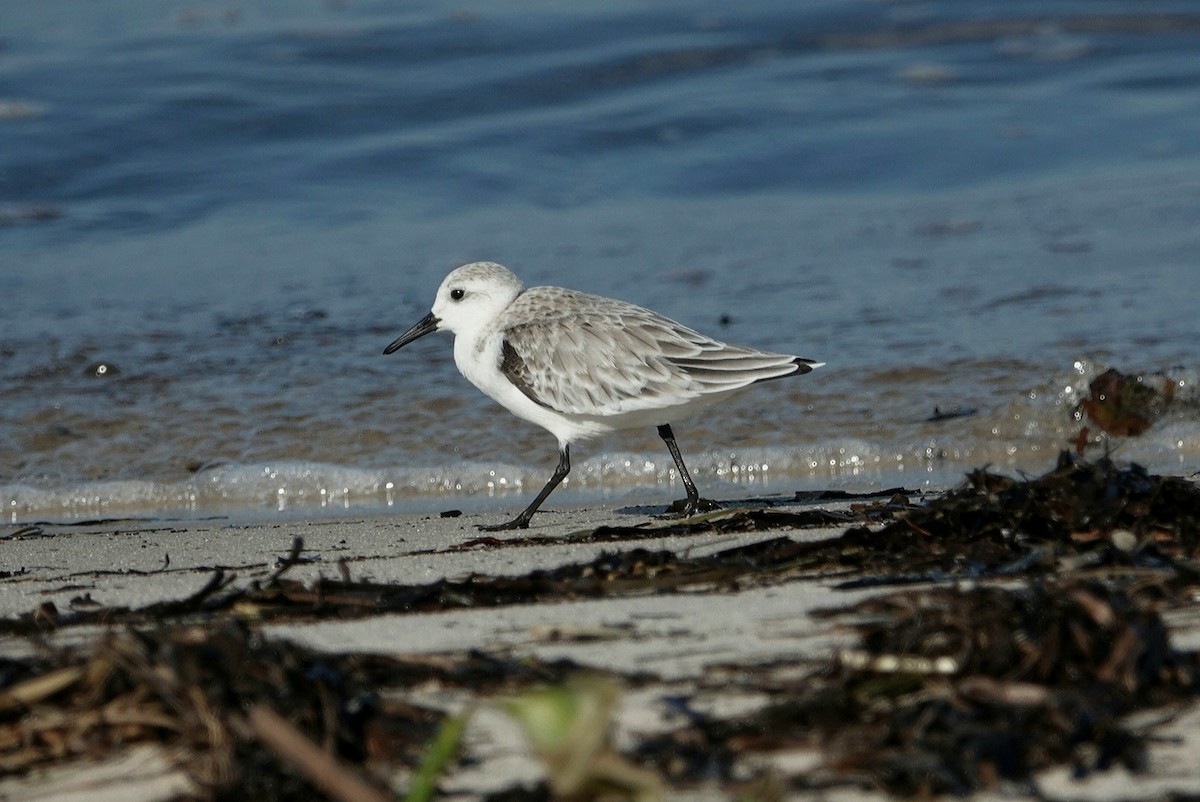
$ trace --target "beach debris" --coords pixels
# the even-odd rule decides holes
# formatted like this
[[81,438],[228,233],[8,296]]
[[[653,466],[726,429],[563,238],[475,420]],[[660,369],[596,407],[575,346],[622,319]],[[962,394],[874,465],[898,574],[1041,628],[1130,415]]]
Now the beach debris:
[[927,418],[925,422],[943,422],[960,418],[973,416],[977,413],[977,409],[973,407],[956,407],[944,410],[937,406],[935,406],[933,414]]
[[423,658],[393,658],[377,655],[333,655],[310,651],[290,643],[264,639],[237,620],[226,618],[213,623],[109,631],[91,646],[22,660],[4,659],[0,667],[0,774],[11,774],[74,759],[102,759],[138,743],[156,743],[178,756],[190,780],[216,797],[233,793],[248,799],[307,800],[321,798],[359,802],[396,798],[394,790],[379,779],[399,769],[419,767],[413,789],[424,783],[424,800],[440,772],[454,759],[463,722],[398,699],[386,691],[438,683],[492,693],[511,692],[514,683],[559,682],[579,668],[569,663],[545,667],[533,660],[506,661],[477,654]]
[[855,583],[885,583],[971,577],[1044,574],[1066,570],[1137,568],[1163,573],[1164,580],[1175,578],[1186,585],[1195,584],[1200,575],[1200,486],[1186,478],[1154,476],[1137,464],[1119,466],[1108,458],[1088,462],[1063,451],[1054,469],[1034,479],[1016,479],[981,469],[972,472],[963,486],[916,508],[905,511],[876,531],[861,527],[850,528],[842,537],[828,543],[830,559],[865,575]]
[[[51,624],[58,627],[90,623],[146,623],[195,614],[231,611],[247,620],[266,621],[364,617],[381,614],[498,606],[654,592],[752,587],[812,576],[843,577],[842,587],[882,586],[990,577],[1026,577],[1068,572],[1142,570],[1181,590],[1200,585],[1200,487],[1186,478],[1153,476],[1136,464],[1119,466],[1106,458],[1089,463],[1064,452],[1053,470],[1033,479],[1016,479],[980,469],[971,473],[963,486],[918,505],[904,494],[864,499],[847,511],[748,509],[721,510],[680,521],[655,521],[634,526],[605,526],[560,537],[535,539],[538,544],[615,543],[699,533],[740,535],[844,524],[848,528],[838,537],[810,542],[783,534],[694,557],[642,546],[603,552],[593,559],[514,576],[477,574],[420,584],[386,583],[350,579],[348,571],[304,581],[288,579],[286,572],[303,561],[303,540],[296,538],[289,553],[264,580],[238,585],[235,576],[217,568],[204,586],[183,600],[160,602],[140,609],[84,608],[57,613]],[[48,625],[29,616],[0,622],[0,632],[33,633]],[[517,548],[529,538],[487,538],[460,544],[466,548]]]
[[821,762],[785,779],[793,789],[816,789],[849,783],[902,795],[924,797],[997,789],[1005,782],[1029,782],[1040,769],[1066,763],[1080,776],[1118,764],[1134,771],[1144,767],[1149,735],[1124,722],[1136,710],[1180,704],[1200,696],[1200,654],[1173,650],[1152,594],[1130,594],[1093,582],[1055,580],[1015,590],[996,587],[935,589],[893,594],[825,613],[850,622],[860,635],[857,647],[836,653],[826,666],[784,683],[772,682],[770,670],[756,673],[757,680],[773,690],[772,703],[751,715],[723,721],[692,713],[688,725],[643,743],[635,754],[658,765],[682,767],[689,776],[700,770],[731,779],[747,755],[806,749],[821,753]]
[[[685,520],[602,527],[553,538],[532,536],[467,544],[472,548],[519,548],[523,544],[612,543],[592,559],[511,575],[473,574],[416,585],[356,580],[340,561],[336,578],[288,575],[300,565],[314,566],[298,536],[281,559],[236,570],[217,567],[189,595],[135,609],[106,607],[85,593],[61,610],[48,600],[25,617],[0,621],[0,632],[41,644],[44,632],[89,624],[106,628],[90,646],[29,649],[30,656],[0,658],[0,773],[17,773],[86,757],[103,760],[129,745],[151,743],[169,749],[194,785],[218,797],[233,787],[245,797],[286,800],[394,798],[393,778],[403,776],[413,802],[429,800],[458,759],[467,713],[429,709],[401,695],[409,688],[458,688],[480,704],[496,704],[518,718],[545,767],[546,782],[513,796],[593,798],[610,791],[629,799],[714,782],[730,792],[762,793],[852,785],[907,795],[961,794],[1030,782],[1046,767],[1067,764],[1079,775],[1119,765],[1135,771],[1144,765],[1150,730],[1130,723],[1131,713],[1174,709],[1200,696],[1200,658],[1173,647],[1159,612],[1193,603],[1200,585],[1200,487],[1188,478],[1153,476],[1137,465],[1063,455],[1046,474],[1028,479],[976,469],[956,490],[919,500],[900,487],[861,496],[834,492],[801,499],[850,501],[848,510],[748,508],[714,511]],[[578,664],[480,652],[434,655],[321,654],[258,634],[264,622],[339,620],[379,615],[650,594],[740,591],[819,576],[849,587],[892,586],[892,592],[826,615],[859,639],[817,666],[755,662],[708,670],[691,691],[676,687],[666,701],[677,714],[669,728],[613,750],[608,722],[620,688],[655,683],[653,676],[580,675]],[[763,694],[762,707],[726,718],[694,709],[693,694],[707,691]],[[699,555],[649,547],[648,541],[698,533],[730,536],[735,544]],[[612,627],[531,634],[549,640],[609,640],[620,634]],[[794,529],[844,524],[842,535],[811,542]],[[789,753],[803,759],[765,764],[763,759]]]
[[8,539],[17,540],[29,538],[44,537],[49,536],[41,526],[35,525],[20,526],[11,532],[0,534],[0,539]]
[[[185,598],[158,602],[139,608],[109,606],[58,611],[51,617],[32,613],[0,622],[0,634],[29,635],[51,628],[96,624],[146,624],[226,611],[252,622],[333,618],[358,618],[390,612],[399,613],[534,603],[543,600],[562,600],[703,587],[732,587],[741,582],[776,582],[812,569],[822,558],[805,558],[813,545],[781,536],[699,557],[680,556],[668,550],[633,549],[603,553],[592,560],[516,576],[478,574],[421,584],[383,583],[351,579],[348,570],[338,570],[338,579],[322,576],[310,582],[291,580],[284,575],[295,566],[313,561],[303,555],[304,539],[296,537],[287,556],[277,559],[267,577],[238,585],[238,575],[217,567],[202,586]],[[682,521],[658,521],[639,526],[607,526],[558,538],[535,538],[539,544],[618,543],[634,538],[642,541],[695,532],[734,534],[886,520],[903,507],[896,497],[867,504],[855,512],[755,510],[724,510]],[[450,548],[517,548],[531,539],[483,537]]]
[[[297,747],[294,729],[304,730],[327,753],[358,761],[386,738],[393,756],[411,755],[419,748],[436,715],[412,708],[394,709],[379,699],[371,683],[371,667],[358,660],[309,653],[286,643],[266,643],[234,620],[208,627],[182,626],[139,632],[125,630],[108,632],[87,650],[60,653],[57,667],[42,657],[22,667],[32,675],[7,689],[0,711],[0,771],[17,772],[69,758],[96,758],[136,742],[156,742],[183,755],[184,768],[199,788],[237,789],[248,798],[305,798],[313,795],[309,781],[281,768],[279,753]],[[287,710],[287,724],[281,724],[278,715],[266,710]],[[242,711],[261,711],[245,720]]]
[[389,802],[393,797],[368,783],[336,757],[315,743],[296,727],[265,704],[257,703],[250,707],[245,718],[246,723],[261,743],[302,774],[317,788],[339,802]]
[[1141,435],[1165,414],[1174,399],[1174,383],[1162,377],[1133,376],[1124,374],[1113,367],[1091,380],[1089,387],[1089,396],[1078,403],[1078,410],[1103,431],[1111,436],[1124,437]]
[[873,499],[885,498],[899,504],[907,504],[909,496],[917,495],[916,491],[909,490],[902,487],[894,487],[875,491],[857,492],[830,489],[809,491],[797,491],[793,496],[793,501],[813,502],[861,499]]

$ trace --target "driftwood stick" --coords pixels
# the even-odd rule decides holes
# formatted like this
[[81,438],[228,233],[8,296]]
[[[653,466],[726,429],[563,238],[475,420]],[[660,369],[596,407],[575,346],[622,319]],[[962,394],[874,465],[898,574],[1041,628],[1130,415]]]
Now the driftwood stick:
[[257,738],[276,755],[296,768],[314,785],[340,802],[392,802],[389,797],[368,784],[334,756],[322,749],[302,732],[265,705],[256,703],[248,712],[248,721]]

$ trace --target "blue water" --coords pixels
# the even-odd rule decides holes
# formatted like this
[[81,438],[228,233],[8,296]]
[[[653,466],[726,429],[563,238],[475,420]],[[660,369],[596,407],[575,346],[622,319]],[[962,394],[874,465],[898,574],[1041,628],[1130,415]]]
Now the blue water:
[[[0,501],[7,520],[397,507],[420,510],[475,503],[518,508],[556,461],[552,437],[499,411],[455,373],[448,338],[432,337],[387,358],[381,348],[427,311],[440,278],[458,263],[485,258],[504,262],[531,284],[560,284],[645,304],[723,339],[828,361],[806,378],[766,386],[675,430],[699,481],[720,498],[830,486],[945,485],[985,461],[1010,470],[1042,470],[1081,427],[1072,413],[1090,378],[1111,365],[1175,387],[1178,403],[1148,434],[1106,444],[1157,469],[1188,473],[1200,467],[1195,310],[1200,297],[1200,16],[1189,3],[756,3],[741,9],[717,2],[341,3],[246,2],[178,9],[147,0],[79,1],[0,6]],[[576,450],[575,470],[558,500],[630,499],[650,503],[673,497],[671,462],[653,432],[617,435]],[[976,414],[929,423],[934,408],[975,408]]]

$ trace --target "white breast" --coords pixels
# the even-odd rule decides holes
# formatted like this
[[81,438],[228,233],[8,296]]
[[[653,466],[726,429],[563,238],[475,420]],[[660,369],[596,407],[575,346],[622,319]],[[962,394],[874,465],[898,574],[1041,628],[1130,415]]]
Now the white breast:
[[500,369],[502,338],[499,333],[494,332],[475,339],[456,335],[454,347],[455,363],[462,375],[481,391],[518,417],[540,426],[553,434],[559,442],[560,448],[566,444],[588,439],[615,429],[600,419],[578,419],[570,418],[534,402],[504,376]]

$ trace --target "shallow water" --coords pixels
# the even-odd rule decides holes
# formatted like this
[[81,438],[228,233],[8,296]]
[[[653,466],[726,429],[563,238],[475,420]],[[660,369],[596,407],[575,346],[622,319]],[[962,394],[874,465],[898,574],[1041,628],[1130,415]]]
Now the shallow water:
[[[823,360],[829,365],[796,381],[770,383],[675,429],[698,482],[723,499],[824,487],[945,486],[979,464],[1040,472],[1080,429],[1074,410],[1090,379],[1110,365],[1175,384],[1176,404],[1148,434],[1106,444],[1154,469],[1190,473],[1200,467],[1195,314],[1200,227],[1200,20],[1189,4],[1091,3],[758,3],[746,11],[706,2],[466,4],[449,14],[438,5],[242,3],[170,12],[156,2],[11,4],[0,11],[0,502],[11,522],[118,515],[306,514],[323,509],[520,507],[556,461],[553,438],[498,409],[456,374],[449,337],[431,337],[386,358],[381,348],[426,312],[441,276],[459,263],[484,258],[505,262],[530,284],[559,284],[642,303],[723,339]],[[664,501],[677,495],[670,458],[652,431],[615,435],[574,450],[575,470],[556,500]],[[931,422],[935,410],[974,409],[974,414]]]

